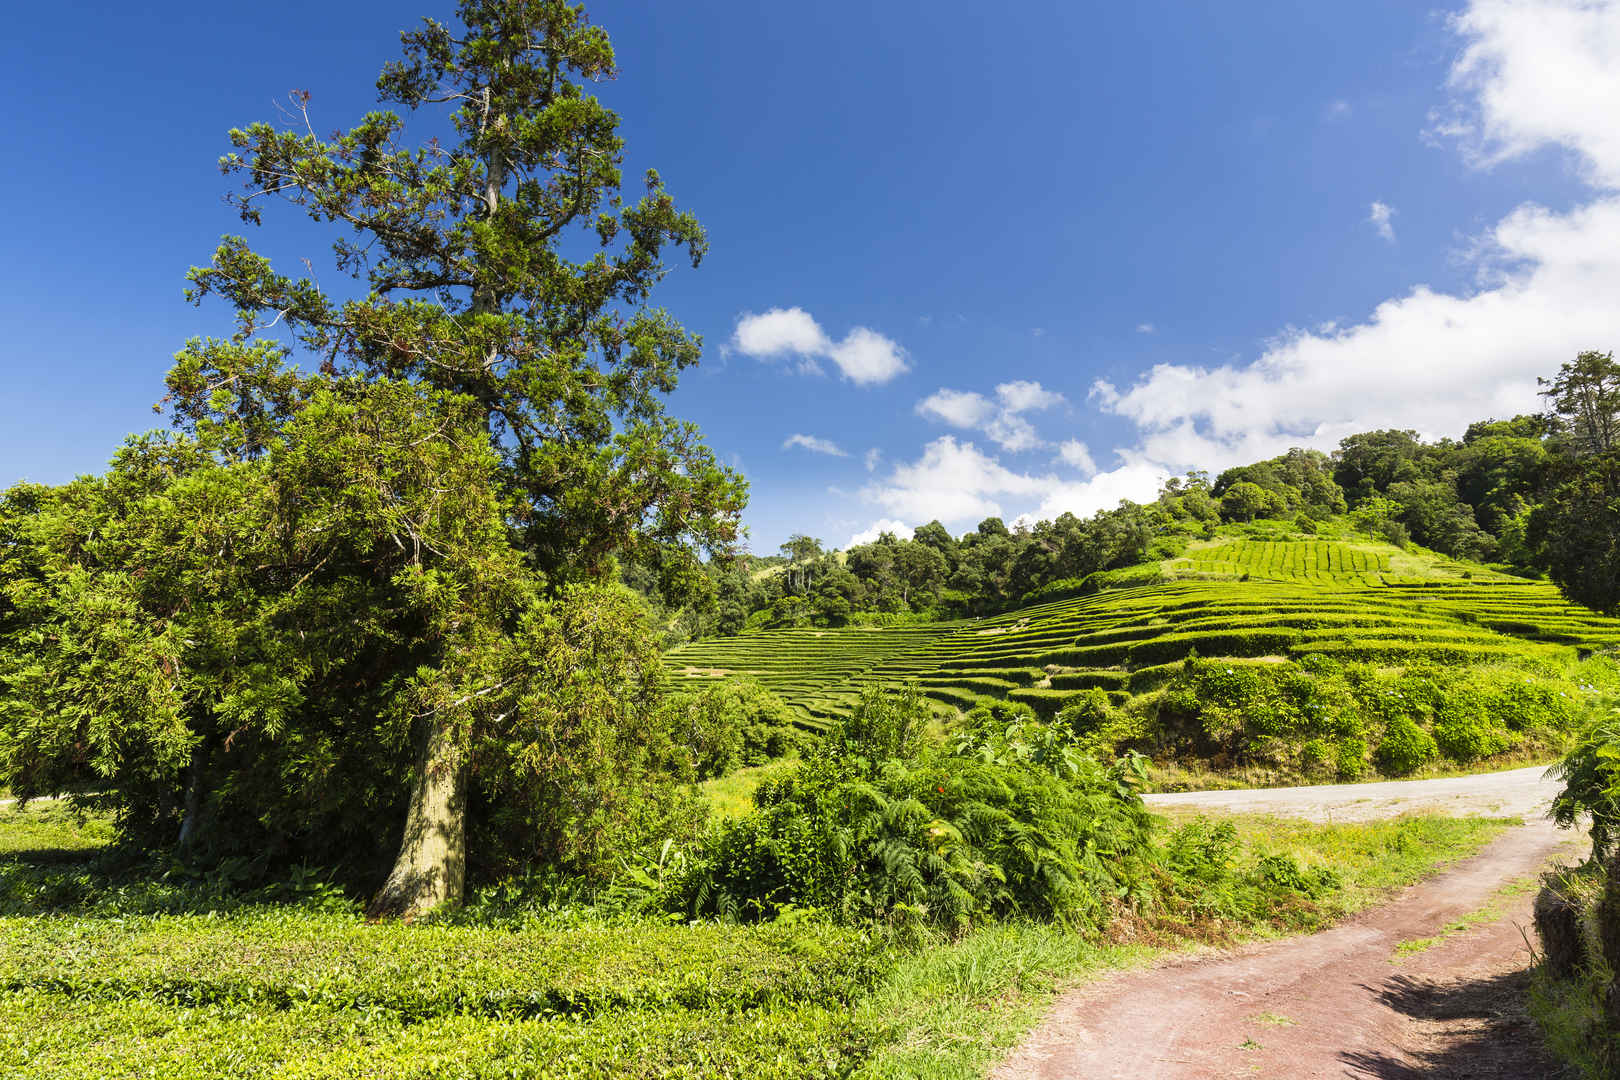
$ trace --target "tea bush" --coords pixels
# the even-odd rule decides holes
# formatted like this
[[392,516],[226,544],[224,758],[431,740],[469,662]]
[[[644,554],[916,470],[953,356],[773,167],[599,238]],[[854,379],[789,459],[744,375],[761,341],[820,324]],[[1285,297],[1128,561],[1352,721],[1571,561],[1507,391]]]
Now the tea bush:
[[1434,738],[1408,717],[1400,716],[1389,723],[1375,755],[1380,770],[1388,775],[1401,776],[1410,774],[1436,757],[1438,753],[1438,746]]

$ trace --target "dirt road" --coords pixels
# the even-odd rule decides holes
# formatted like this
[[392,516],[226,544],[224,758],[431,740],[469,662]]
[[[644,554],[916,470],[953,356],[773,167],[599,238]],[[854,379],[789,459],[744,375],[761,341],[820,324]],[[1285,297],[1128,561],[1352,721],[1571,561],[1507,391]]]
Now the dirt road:
[[[1550,1078],[1558,1075],[1522,1010],[1532,891],[1503,892],[1503,887],[1535,876],[1555,853],[1578,854],[1579,837],[1555,828],[1541,816],[1553,792],[1538,768],[1471,777],[1389,784],[1154,796],[1155,805],[1286,814],[1333,820],[1362,819],[1416,810],[1523,815],[1528,823],[1505,834],[1478,855],[1327,931],[1159,965],[1103,980],[1061,998],[1041,1027],[997,1070],[997,1080],[1079,1080],[1344,1077],[1413,1080],[1420,1078]],[[1397,946],[1440,935],[1444,926],[1486,907],[1501,913],[1425,948],[1398,955]]]

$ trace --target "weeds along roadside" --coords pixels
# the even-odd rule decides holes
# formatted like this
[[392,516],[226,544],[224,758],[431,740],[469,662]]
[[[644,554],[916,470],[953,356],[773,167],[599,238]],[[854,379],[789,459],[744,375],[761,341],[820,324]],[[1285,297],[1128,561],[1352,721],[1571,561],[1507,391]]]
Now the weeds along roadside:
[[1530,992],[1530,1009],[1550,1047],[1581,1076],[1595,1080],[1620,1075],[1620,884],[1620,858],[1616,851],[1620,833],[1620,710],[1612,700],[1595,717],[1581,739],[1555,769],[1565,786],[1553,805],[1554,818],[1564,826],[1586,825],[1592,842],[1588,857],[1578,865],[1559,868],[1544,876],[1534,910],[1540,953]]

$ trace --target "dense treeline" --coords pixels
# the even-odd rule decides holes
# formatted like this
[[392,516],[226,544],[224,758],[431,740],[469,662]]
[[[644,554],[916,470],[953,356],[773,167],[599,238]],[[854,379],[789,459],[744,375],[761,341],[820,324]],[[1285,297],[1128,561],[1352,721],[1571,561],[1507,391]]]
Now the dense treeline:
[[[1582,602],[1609,611],[1620,569],[1613,542],[1615,496],[1620,494],[1620,455],[1613,444],[1620,427],[1620,368],[1610,354],[1587,352],[1546,383],[1547,412],[1473,423],[1459,439],[1426,442],[1410,430],[1379,430],[1348,436],[1331,455],[1299,448],[1272,459],[1228,469],[1212,479],[1202,471],[1171,479],[1150,504],[1128,502],[1083,519],[1072,514],[1013,528],[992,517],[958,538],[934,520],[904,540],[890,533],[842,552],[828,551],[815,537],[793,536],[775,559],[739,556],[709,564],[700,603],[673,616],[670,631],[677,639],[730,634],[752,627],[839,626],[850,622],[985,615],[1097,585],[1096,574],[1175,556],[1219,525],[1280,519],[1298,531],[1313,532],[1321,522],[1347,515],[1352,528],[1398,545],[1409,544],[1535,576],[1550,575]],[[631,567],[625,579],[649,593],[659,575]]]

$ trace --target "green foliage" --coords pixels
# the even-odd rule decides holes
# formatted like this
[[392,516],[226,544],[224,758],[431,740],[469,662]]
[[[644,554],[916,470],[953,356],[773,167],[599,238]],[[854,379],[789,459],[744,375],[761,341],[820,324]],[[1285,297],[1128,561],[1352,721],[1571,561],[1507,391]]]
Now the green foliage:
[[1563,462],[1555,471],[1556,485],[1542,504],[1528,516],[1528,537],[1544,557],[1551,578],[1568,598],[1611,616],[1620,610],[1620,452],[1608,451]]
[[[839,928],[796,908],[762,926],[608,917],[603,910],[522,900],[514,908],[478,898],[454,918],[407,926],[363,922],[351,905],[328,908],[306,884],[302,897],[221,888],[146,867],[106,879],[57,849],[108,834],[107,822],[52,805],[0,809],[1,875],[16,869],[77,877],[87,888],[67,907],[17,905],[0,922],[0,1071],[43,1077],[380,1077],[548,1075],[597,1078],[793,1078],[828,1075],[972,1077],[1043,1012],[1052,995],[1084,973],[1145,957],[1143,948],[1120,949],[1061,925],[1012,920],[957,934],[914,933],[915,949],[874,927]],[[1484,838],[1485,822],[1405,820],[1357,827],[1245,822],[1220,871],[1201,879],[1178,869],[1173,902],[1139,904],[1135,926],[1164,940],[1309,929],[1371,897],[1369,887],[1405,883],[1441,856],[1455,856]],[[1255,871],[1267,856],[1288,856],[1305,876],[1328,861],[1342,868],[1345,887],[1318,901],[1269,883]]]
[[1166,685],[1154,703],[1159,738],[1182,754],[1312,774],[1331,767],[1341,778],[1356,779],[1366,770],[1368,742],[1377,747],[1371,758],[1387,775],[1406,775],[1439,758],[1465,764],[1527,746],[1553,747],[1577,725],[1585,695],[1573,683],[1512,668],[1460,669],[1423,665],[1392,671],[1365,665],[1334,666],[1313,658],[1314,663],[1249,664],[1220,660],[1190,660]]
[[[1480,567],[1465,568],[1430,554],[1330,539],[1222,540],[1171,562],[1173,580],[1142,588],[1101,591],[989,618],[866,629],[777,631],[682,646],[667,659],[671,672],[689,679],[749,677],[781,696],[805,727],[820,731],[854,707],[856,683],[895,685],[914,679],[925,696],[966,711],[984,696],[1020,703],[1051,719],[1080,700],[1078,692],[1096,688],[1109,692],[1114,744],[1094,743],[1102,753],[1122,745],[1167,757],[1187,756],[1222,768],[1258,766],[1272,776],[1357,777],[1374,765],[1385,724],[1404,714],[1432,737],[1439,703],[1391,709],[1435,679],[1479,684],[1464,695],[1506,732],[1467,744],[1469,723],[1453,708],[1456,752],[1469,755],[1498,744],[1517,756],[1555,749],[1574,725],[1584,682],[1620,683],[1599,659],[1576,665],[1573,645],[1593,650],[1620,642],[1620,622],[1569,607],[1548,583],[1520,580]],[[1316,715],[1344,717],[1339,729],[1328,729],[1287,701],[1255,705],[1254,716],[1280,718],[1259,742],[1210,740],[1190,710],[1161,710],[1153,694],[1184,672],[1180,660],[1195,654],[1244,671],[1256,665],[1313,678]],[[1396,668],[1418,673],[1410,687],[1395,686]]]
[[1124,894],[1138,878],[1151,827],[1135,788],[1142,776],[1137,765],[1107,769],[1081,753],[1069,733],[1021,718],[1008,723],[989,708],[948,748],[928,746],[921,737],[928,714],[914,694],[868,691],[852,714],[797,770],[760,785],[755,814],[720,826],[671,897],[683,909],[750,917],[767,916],[790,905],[824,910],[842,919],[921,920],[951,926],[1019,914],[1098,924],[1109,898]]
[[1552,813],[1555,821],[1562,827],[1572,827],[1584,817],[1588,819],[1594,859],[1603,862],[1611,858],[1620,835],[1620,711],[1612,707],[1594,708],[1587,727],[1575,744],[1550,773],[1565,785],[1553,802]]
[[[735,539],[746,485],[707,449],[695,427],[667,417],[663,400],[698,357],[699,341],[648,301],[672,250],[700,260],[707,238],[649,171],[643,198],[625,202],[618,117],[586,90],[616,72],[608,36],[563,0],[466,0],[453,26],[426,19],[377,81],[383,103],[440,117],[411,125],[384,108],[325,138],[307,93],[294,94],[292,127],[258,123],[233,132],[221,169],[242,183],[229,202],[255,227],[272,197],[339,231],[332,262],[360,286],[327,292],[314,275],[288,277],[240,237],[225,237],[208,265],[190,271],[190,299],[222,298],[236,311],[234,337],[188,342],[166,378],[177,437],[134,437],[103,476],[54,489],[19,486],[0,506],[0,781],[25,794],[69,790],[116,811],[126,839],[219,860],[269,850],[281,859],[341,860],[357,880],[372,877],[397,843],[396,876],[423,905],[457,897],[468,838],[475,870],[544,862],[598,874],[612,849],[676,826],[681,757],[655,718],[659,668],[640,608],[614,591],[573,589],[611,574],[620,555],[650,567],[664,596],[711,595],[695,551],[726,551]],[[292,366],[295,351],[322,358],[315,375]],[[254,339],[272,325],[293,344]]]
[[727,680],[695,692],[670,694],[662,707],[670,712],[673,733],[691,752],[696,777],[701,780],[722,776],[738,768],[758,766],[799,751],[806,746],[805,733],[794,724],[792,712],[774,695],[748,680]]
[[229,199],[246,224],[260,226],[271,197],[343,232],[333,243],[333,265],[362,287],[329,293],[311,277],[287,277],[239,237],[225,237],[209,264],[190,272],[192,300],[220,296],[238,312],[238,342],[194,342],[169,377],[171,395],[181,418],[196,419],[217,410],[218,386],[229,385],[248,416],[274,415],[276,385],[259,366],[244,365],[239,348],[261,326],[279,322],[304,349],[334,368],[369,379],[406,380],[474,399],[507,486],[523,503],[522,545],[548,573],[600,575],[615,552],[676,555],[684,542],[724,546],[736,537],[743,482],[717,463],[692,426],[666,417],[661,399],[698,357],[699,341],[648,300],[672,250],[699,262],[708,242],[695,217],[678,209],[654,171],[646,173],[646,194],[630,202],[622,195],[624,150],[618,116],[587,92],[591,83],[615,75],[615,55],[605,32],[564,0],[465,0],[453,25],[430,20],[400,36],[404,55],[386,65],[377,82],[381,102],[423,116],[420,125],[384,108],[325,138],[307,92],[293,95],[295,123],[284,129],[263,121],[232,132],[221,169],[242,184]]
[[777,1000],[834,1003],[873,969],[870,946],[853,933],[823,924],[746,927],[638,925],[633,935],[609,923],[553,927],[532,923],[513,928],[446,925],[417,927],[363,922],[359,916],[266,907],[243,909],[202,924],[191,915],[134,916],[123,920],[85,920],[71,916],[0,920],[0,983],[12,990],[46,990],[85,999],[147,997],[194,1005],[235,1005],[266,1009],[308,1007],[373,1010],[416,1022],[460,1015],[513,1019],[644,1009],[732,1010],[750,1008]]
[[1403,776],[1411,774],[1435,758],[1439,752],[1438,744],[1433,736],[1415,723],[1409,716],[1399,715],[1388,721],[1375,754],[1380,771],[1391,776]]
[[320,378],[302,382],[303,402],[250,458],[181,436],[132,439],[103,478],[85,478],[61,489],[17,488],[0,501],[6,632],[0,634],[0,781],[23,795],[66,790],[115,811],[125,840],[149,848],[182,847],[189,858],[260,857],[341,865],[362,882],[385,866],[410,790],[420,734],[430,722],[451,731],[472,795],[468,828],[475,871],[492,872],[526,861],[566,863],[593,874],[613,863],[613,848],[671,826],[685,766],[655,708],[663,673],[639,602],[623,590],[571,586],[552,598],[508,538],[490,451],[474,403],[406,383]]

